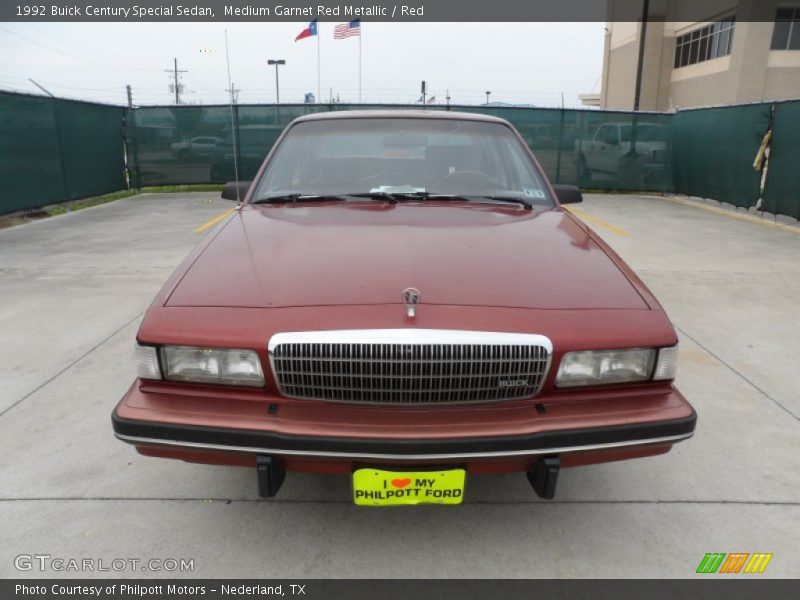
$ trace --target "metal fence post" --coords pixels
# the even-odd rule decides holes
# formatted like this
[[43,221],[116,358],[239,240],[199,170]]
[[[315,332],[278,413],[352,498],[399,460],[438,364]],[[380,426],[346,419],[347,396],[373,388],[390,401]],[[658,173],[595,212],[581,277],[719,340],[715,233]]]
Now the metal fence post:
[[64,150],[62,136],[62,132],[60,124],[58,105],[60,101],[57,99],[51,99],[54,121],[56,137],[62,181],[67,200],[71,200],[73,198],[70,188],[69,179],[64,158]]
[[136,116],[137,108],[126,109],[124,123],[123,136],[131,153],[126,153],[128,173],[132,180],[132,187],[137,189],[141,188],[141,180],[140,165],[138,149],[138,134]]
[[563,141],[564,119],[564,115],[565,109],[562,107],[560,110],[559,129],[559,133],[557,145],[557,159],[555,179],[556,183],[560,183],[561,179],[561,167],[562,155]]

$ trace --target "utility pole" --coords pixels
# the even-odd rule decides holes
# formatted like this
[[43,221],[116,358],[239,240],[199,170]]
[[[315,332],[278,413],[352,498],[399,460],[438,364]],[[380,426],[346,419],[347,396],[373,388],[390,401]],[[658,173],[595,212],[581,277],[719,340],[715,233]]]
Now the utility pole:
[[268,59],[268,65],[275,65],[275,73],[276,95],[276,104],[280,104],[279,87],[279,66],[287,64],[284,59]]
[[450,102],[451,98],[449,92],[449,88],[446,92],[446,103],[448,107],[450,106]]
[[231,82],[231,88],[224,90],[229,93],[230,98],[230,102],[233,106],[238,104],[238,94],[241,90],[239,88],[235,88],[233,82]]
[[175,96],[175,101],[176,105],[180,105],[180,94],[182,90],[183,86],[179,81],[179,74],[185,73],[189,71],[185,70],[179,70],[177,64],[177,58],[174,58],[174,64],[173,69],[164,70],[172,76]]
[[426,92],[427,90],[426,81],[423,80],[421,83],[421,88],[422,104],[425,105],[426,103]]
[[640,106],[642,82],[644,57],[649,11],[649,0],[643,0],[641,25],[639,41],[638,58],[635,85],[633,110],[637,112],[640,110]]
[[[124,115],[123,120],[123,153],[124,151],[125,178],[126,188],[130,190],[131,186],[130,162],[128,151],[128,135],[127,120],[131,113],[129,113]],[[132,112],[132,90],[129,83],[126,87],[128,109]]]

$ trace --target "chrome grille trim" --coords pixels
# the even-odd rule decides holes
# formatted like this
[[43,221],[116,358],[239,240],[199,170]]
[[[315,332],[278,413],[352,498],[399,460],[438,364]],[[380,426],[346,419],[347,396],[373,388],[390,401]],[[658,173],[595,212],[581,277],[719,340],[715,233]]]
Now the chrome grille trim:
[[[344,402],[389,405],[440,405],[515,400],[533,397],[538,394],[548,373],[552,356],[552,344],[546,336],[534,334],[449,330],[408,329],[290,332],[274,334],[268,344],[269,359],[280,393],[286,397]],[[513,385],[514,381],[524,379],[524,385]]]

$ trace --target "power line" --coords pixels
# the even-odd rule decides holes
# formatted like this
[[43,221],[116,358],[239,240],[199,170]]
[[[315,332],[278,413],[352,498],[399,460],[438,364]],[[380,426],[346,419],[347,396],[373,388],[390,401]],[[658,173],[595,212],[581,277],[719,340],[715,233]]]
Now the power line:
[[128,68],[134,68],[142,70],[150,70],[154,71],[159,70],[154,68],[144,68],[140,66],[142,62],[154,64],[156,63],[152,60],[130,57],[118,54],[105,50],[99,50],[81,42],[76,42],[41,25],[30,24],[35,28],[56,41],[67,44],[79,51],[90,55],[94,58],[107,62],[106,57],[114,58],[131,64]]
[[15,32],[5,27],[0,27],[0,29],[27,42],[59,55],[69,57],[79,61],[84,62],[91,60],[106,67],[111,66],[115,68],[135,69],[140,71],[153,72],[153,69],[129,66],[125,66],[121,67],[119,64],[92,56],[79,56],[61,49],[58,49]]

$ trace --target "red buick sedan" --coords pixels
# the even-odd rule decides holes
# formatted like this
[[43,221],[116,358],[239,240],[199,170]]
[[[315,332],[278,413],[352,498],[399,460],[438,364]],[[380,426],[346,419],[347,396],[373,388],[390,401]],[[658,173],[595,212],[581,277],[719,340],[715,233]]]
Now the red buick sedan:
[[578,188],[550,184],[526,144],[507,121],[486,116],[442,111],[379,111],[315,114],[296,119],[283,133],[252,182],[228,183],[222,197],[240,201],[235,211],[190,254],[161,290],[147,313],[137,335],[138,376],[113,413],[114,434],[144,455],[255,468],[261,496],[276,495],[288,470],[349,475],[355,504],[376,505],[463,502],[466,478],[486,473],[525,472],[539,497],[553,498],[560,468],[662,454],[694,433],[696,414],[674,385],[678,338],[664,310],[643,283],[599,237],[560,204],[582,201]]

